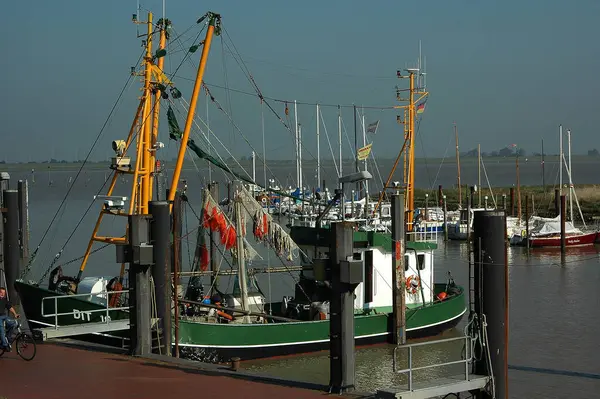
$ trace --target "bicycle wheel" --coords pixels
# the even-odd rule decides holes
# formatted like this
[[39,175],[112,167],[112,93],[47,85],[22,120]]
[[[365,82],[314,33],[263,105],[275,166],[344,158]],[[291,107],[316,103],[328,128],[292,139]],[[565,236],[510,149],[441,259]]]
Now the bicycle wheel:
[[36,344],[32,336],[26,333],[20,333],[15,340],[15,344],[17,352],[22,359],[28,361],[32,360],[36,354]]

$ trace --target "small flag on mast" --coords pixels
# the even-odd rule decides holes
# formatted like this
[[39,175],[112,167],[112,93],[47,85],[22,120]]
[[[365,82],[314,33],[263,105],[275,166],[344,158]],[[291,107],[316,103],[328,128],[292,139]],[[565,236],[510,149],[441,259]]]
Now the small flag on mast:
[[417,105],[416,110],[417,114],[420,114],[424,112],[425,108],[425,102],[422,103]]
[[357,152],[357,159],[360,161],[366,160],[369,156],[371,151],[372,143],[360,148]]
[[369,124],[366,130],[367,133],[370,133],[375,134],[378,128],[379,122],[379,120],[373,123]]

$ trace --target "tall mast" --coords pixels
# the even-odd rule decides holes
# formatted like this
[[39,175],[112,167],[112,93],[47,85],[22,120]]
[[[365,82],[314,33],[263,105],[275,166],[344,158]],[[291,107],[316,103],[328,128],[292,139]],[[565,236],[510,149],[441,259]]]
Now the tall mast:
[[[340,165],[339,170],[339,174],[338,178],[342,176],[343,165],[342,150],[342,137],[341,116],[341,108],[338,104],[338,134],[339,154],[339,163]],[[341,189],[341,185],[340,183],[340,187]]]
[[148,13],[147,27],[145,64],[144,91],[144,106],[142,120],[142,129],[140,133],[142,137],[141,144],[141,156],[142,160],[141,171],[141,196],[138,201],[138,214],[148,214],[148,204],[152,188],[150,179],[151,173],[150,156],[152,128],[150,117],[152,106],[152,95],[150,86],[152,70],[152,34],[153,28],[152,13]]
[[[405,175],[406,194],[405,207],[407,214],[406,218],[407,230],[412,232],[413,228],[414,209],[415,169],[415,132],[416,104],[425,98],[429,93],[415,86],[415,80],[420,73],[418,68],[407,69],[409,82],[409,93],[408,104],[396,108],[403,108],[408,118],[408,124],[405,123],[406,138]],[[405,78],[399,70],[397,74],[399,78]]]
[[200,22],[206,18],[209,18],[208,28],[206,34],[196,78],[190,102],[189,108],[184,130],[182,136],[177,159],[173,175],[169,192],[168,200],[173,201],[175,196],[182,168],[186,150],[197,104],[198,95],[201,87],[212,40],[216,28],[216,35],[220,34],[221,15],[209,11],[205,16],[201,18]]
[[545,170],[544,151],[544,141],[542,137],[541,144],[541,161],[542,177],[543,189],[544,193],[546,192],[545,177]]
[[516,159],[516,173],[517,193],[517,204],[518,220],[520,224],[521,218],[521,202],[520,187],[520,183],[519,162],[519,155],[518,150],[517,148]]
[[480,144],[478,144],[478,207],[481,208],[481,159]]
[[[354,117],[354,142],[355,166],[356,172],[359,172],[358,149],[357,126],[357,114],[356,105],[353,105]],[[357,182],[356,187],[356,191],[359,195],[360,197],[360,184],[361,183]]]
[[294,128],[295,138],[295,146],[296,168],[296,184],[299,188],[300,184],[300,176],[299,153],[299,142],[298,127],[297,104],[296,100],[294,100],[294,122],[295,130]]
[[[153,199],[152,191],[154,175],[153,171],[155,170],[156,162],[156,153],[158,141],[159,114],[160,108],[160,101],[162,93],[159,86],[158,86],[154,95],[154,103],[152,111],[153,113],[152,128],[152,132],[150,144],[150,148],[148,153],[150,157],[150,167],[151,169],[149,179],[150,179],[149,183],[150,187],[149,192],[149,201]],[[164,0],[163,3],[163,17],[158,24],[160,28],[159,51],[165,49],[166,45],[166,30],[168,27],[169,22],[164,18],[165,9]],[[157,67],[162,71],[164,64],[164,57],[158,57]],[[157,193],[158,197],[162,193]]]
[[299,185],[301,192],[301,197],[304,198],[303,180],[302,161],[302,127],[300,123],[298,123],[298,153],[299,175]]
[[562,123],[559,127],[559,195],[562,195],[562,179],[563,159],[563,140],[562,127]]
[[[368,181],[364,181],[365,194],[364,192],[365,200],[365,208],[364,210],[365,216],[366,218],[368,214],[369,194],[369,190]],[[366,135],[365,116],[364,111],[364,107],[362,110],[362,123],[363,143],[363,147],[367,146]],[[364,161],[364,170],[367,171],[368,167],[368,156]]]
[[[153,61],[151,55],[152,13],[148,13],[148,18],[146,22],[138,22],[138,14],[134,15],[133,22],[137,24],[146,24],[148,36],[144,42],[146,47],[144,63],[144,81],[143,94],[138,106],[128,134],[126,139],[113,141],[113,149],[116,154],[111,163],[111,168],[114,172],[105,196],[111,197],[121,174],[133,174],[130,204],[128,212],[107,209],[103,206],[99,214],[84,254],[76,280],[80,281],[90,256],[95,242],[110,244],[120,244],[128,242],[126,237],[100,236],[98,232],[105,214],[110,214],[122,216],[133,214],[135,210],[140,210],[140,204],[144,203],[143,195],[138,187],[145,172],[142,168],[144,164],[144,158],[148,156],[148,151],[144,151],[146,138],[150,136],[150,127],[152,122],[149,118],[151,112],[147,104],[151,104],[150,89],[150,80],[148,76]],[[127,153],[134,141],[137,137],[136,152],[133,170],[130,170],[131,158]],[[132,71],[132,75],[136,75],[136,71]],[[149,134],[145,137],[145,133]]]
[[454,121],[454,130],[455,136],[456,150],[457,172],[457,177],[458,197],[459,205],[462,206],[462,198],[461,177],[460,175],[461,173],[460,163],[459,144],[456,121],[455,123]]
[[573,223],[574,222],[573,213],[573,201],[572,197],[574,188],[573,185],[572,177],[571,156],[571,133],[570,129],[567,130],[568,148],[568,163],[569,185],[569,197],[570,215],[571,219],[569,220]]
[[317,148],[317,182],[316,187],[320,187],[321,183],[321,176],[320,153],[320,114],[319,105],[317,102],[316,107],[316,126]]

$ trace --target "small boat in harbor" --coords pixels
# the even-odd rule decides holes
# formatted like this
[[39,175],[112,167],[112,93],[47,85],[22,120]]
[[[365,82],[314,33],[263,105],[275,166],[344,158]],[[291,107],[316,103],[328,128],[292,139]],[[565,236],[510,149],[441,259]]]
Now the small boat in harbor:
[[[531,232],[528,238],[529,246],[533,248],[538,247],[561,247],[561,228],[559,218],[544,221],[539,228]],[[590,245],[594,245],[598,233],[596,231],[584,232],[577,228],[570,222],[565,222],[565,245],[568,247],[577,247]]]

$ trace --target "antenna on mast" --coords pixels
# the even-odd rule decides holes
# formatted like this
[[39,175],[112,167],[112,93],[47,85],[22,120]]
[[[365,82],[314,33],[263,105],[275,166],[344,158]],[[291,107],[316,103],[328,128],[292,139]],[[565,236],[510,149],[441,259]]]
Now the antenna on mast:
[[162,15],[163,21],[165,21],[166,15],[166,0],[163,0],[162,3]]
[[[421,62],[422,58],[421,53],[422,55],[421,48],[421,40],[419,40],[419,52],[418,67],[419,71],[422,71],[422,66]],[[417,78],[417,86],[419,89],[420,91],[421,87],[421,74],[419,74]]]
[[423,61],[423,74],[422,72],[423,78],[423,91],[427,91],[426,88],[426,56],[424,56]]
[[132,21],[135,25],[136,23],[136,35],[139,39],[140,35],[139,28],[138,20],[139,22],[140,9],[140,5],[139,0],[137,0],[136,3],[136,13],[134,13],[132,17]]

